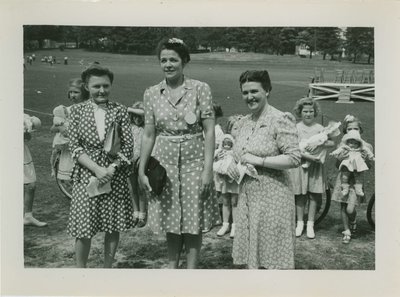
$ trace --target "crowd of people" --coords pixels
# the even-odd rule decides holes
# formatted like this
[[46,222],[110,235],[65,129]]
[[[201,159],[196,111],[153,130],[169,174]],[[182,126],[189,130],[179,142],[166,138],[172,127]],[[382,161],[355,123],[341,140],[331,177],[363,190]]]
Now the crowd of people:
[[[211,90],[208,84],[188,77],[183,73],[190,60],[190,54],[185,42],[176,38],[167,38],[160,41],[156,52],[164,79],[159,83],[146,89],[143,99],[127,107],[110,99],[114,76],[112,71],[96,62],[83,71],[80,78],[70,79],[67,96],[73,105],[55,107],[52,130],[55,134],[51,159],[51,169],[58,159],[58,172],[51,172],[59,179],[72,185],[72,196],[67,231],[75,240],[76,267],[86,268],[93,236],[104,231],[104,268],[111,268],[118,246],[121,232],[146,225],[156,234],[166,235],[168,268],[178,268],[182,254],[186,254],[187,268],[194,269],[198,267],[203,234],[220,224],[217,236],[222,237],[228,233],[233,240],[232,256],[234,264],[245,265],[250,269],[295,269],[295,238],[301,236],[306,225],[306,236],[311,239],[315,238],[314,223],[317,207],[326,188],[325,161],[327,154],[338,142],[338,147],[329,155],[337,159],[338,173],[332,199],[341,203],[341,214],[344,228],[342,242],[349,243],[356,228],[356,206],[363,200],[362,173],[369,169],[373,160],[372,146],[361,138],[362,126],[358,117],[349,114],[343,121],[343,140],[338,140],[338,123],[326,128],[314,121],[321,111],[319,105],[311,98],[302,98],[297,101],[292,113],[281,111],[268,103],[272,92],[272,83],[267,70],[246,70],[239,76],[239,86],[243,102],[247,106],[248,114],[230,116],[226,128],[220,125],[219,120],[224,115],[220,106],[213,102]],[[36,177],[28,146],[24,145],[24,193],[25,207],[24,224],[42,227],[48,225],[32,217],[32,209]],[[40,120],[25,114],[24,123],[24,140],[29,141],[32,132],[40,127]],[[148,174],[153,168],[154,159],[166,178],[154,180],[154,175]],[[307,222],[303,220],[305,212],[309,212]],[[161,192],[156,189],[161,182]]]

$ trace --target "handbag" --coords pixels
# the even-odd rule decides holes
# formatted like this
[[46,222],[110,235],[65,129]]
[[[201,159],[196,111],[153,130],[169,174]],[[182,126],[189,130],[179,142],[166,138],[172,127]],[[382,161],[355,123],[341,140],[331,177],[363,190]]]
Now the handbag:
[[[152,190],[156,195],[160,195],[162,192],[166,184],[167,177],[166,170],[160,163],[157,159],[151,156],[150,157],[145,170],[145,174],[148,178],[150,186],[151,186]],[[138,167],[140,161],[139,158],[136,162],[136,167]]]
[[106,135],[104,143],[104,151],[107,153],[112,156],[116,156],[119,152],[121,148],[121,128],[119,124],[114,121],[109,128],[106,134]]

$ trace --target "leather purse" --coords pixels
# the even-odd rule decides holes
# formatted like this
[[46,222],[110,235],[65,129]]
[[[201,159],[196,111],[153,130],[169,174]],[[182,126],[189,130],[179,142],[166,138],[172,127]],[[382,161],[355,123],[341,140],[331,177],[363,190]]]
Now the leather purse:
[[[145,170],[145,174],[148,178],[150,186],[151,186],[152,190],[156,195],[160,195],[162,192],[166,184],[167,178],[166,170],[160,163],[157,159],[151,156],[150,157]],[[136,162],[136,167],[138,168],[140,160],[138,159]]]
[[121,147],[121,128],[119,124],[115,122],[113,122],[109,128],[109,130],[107,131],[104,143],[104,151],[110,155],[112,156],[116,156],[120,151]]

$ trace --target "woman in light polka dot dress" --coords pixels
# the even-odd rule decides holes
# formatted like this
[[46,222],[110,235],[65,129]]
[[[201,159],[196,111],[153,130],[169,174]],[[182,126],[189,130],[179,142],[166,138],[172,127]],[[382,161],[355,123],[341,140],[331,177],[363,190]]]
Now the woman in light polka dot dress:
[[[232,256],[235,264],[244,264],[251,269],[263,268],[272,269],[294,269],[295,215],[295,205],[294,196],[289,187],[289,175],[286,169],[299,166],[301,160],[297,132],[293,117],[280,111],[268,104],[268,100],[271,90],[271,82],[267,71],[258,71],[254,70],[242,73],[239,80],[243,99],[250,111],[249,115],[245,116],[237,122],[234,152],[238,161],[254,165],[258,172],[258,179],[247,176],[243,178],[239,191],[238,210]],[[239,173],[236,166],[232,165],[228,169],[228,174],[233,178],[239,178]]]
[[[127,230],[133,226],[133,208],[127,181],[129,170],[128,164],[133,152],[133,142],[128,113],[126,107],[118,103],[109,101],[109,97],[114,75],[109,69],[94,64],[82,73],[82,79],[90,95],[90,100],[74,105],[71,109],[71,116],[69,129],[70,147],[75,164],[73,172],[73,187],[68,228],[68,233],[76,238],[75,246],[76,262],[77,266],[81,268],[86,267],[90,249],[91,239],[97,232],[105,232],[104,247],[104,268],[111,268],[119,241],[119,232]],[[119,153],[114,157],[104,151],[105,135],[115,121],[121,127],[120,132],[121,144]],[[87,186],[91,177],[96,177],[101,186],[110,183],[112,191],[89,198]]]
[[[181,253],[183,246],[187,256],[187,268],[197,268],[199,254],[202,242],[202,230],[210,228],[219,220],[218,205],[213,193],[213,174],[212,169],[215,140],[213,103],[210,88],[206,83],[191,79],[183,75],[183,69],[190,60],[188,48],[180,39],[172,38],[163,40],[159,44],[157,53],[165,79],[158,84],[147,89],[144,94],[145,126],[142,140],[141,161],[139,168],[139,182],[144,191],[151,192],[151,188],[145,173],[145,167],[154,148],[153,154],[167,170],[167,182],[162,194],[156,198],[152,193],[148,211],[148,224],[153,231],[158,234],[166,233],[168,252],[168,268],[178,268]],[[154,147],[156,136],[157,143]]]

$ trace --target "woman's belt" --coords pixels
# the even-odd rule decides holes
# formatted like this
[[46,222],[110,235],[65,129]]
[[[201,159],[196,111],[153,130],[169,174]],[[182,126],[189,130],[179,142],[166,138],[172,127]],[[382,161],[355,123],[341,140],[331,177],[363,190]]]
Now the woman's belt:
[[172,141],[173,142],[182,142],[203,136],[203,133],[201,132],[193,134],[175,135],[158,135],[157,137]]

